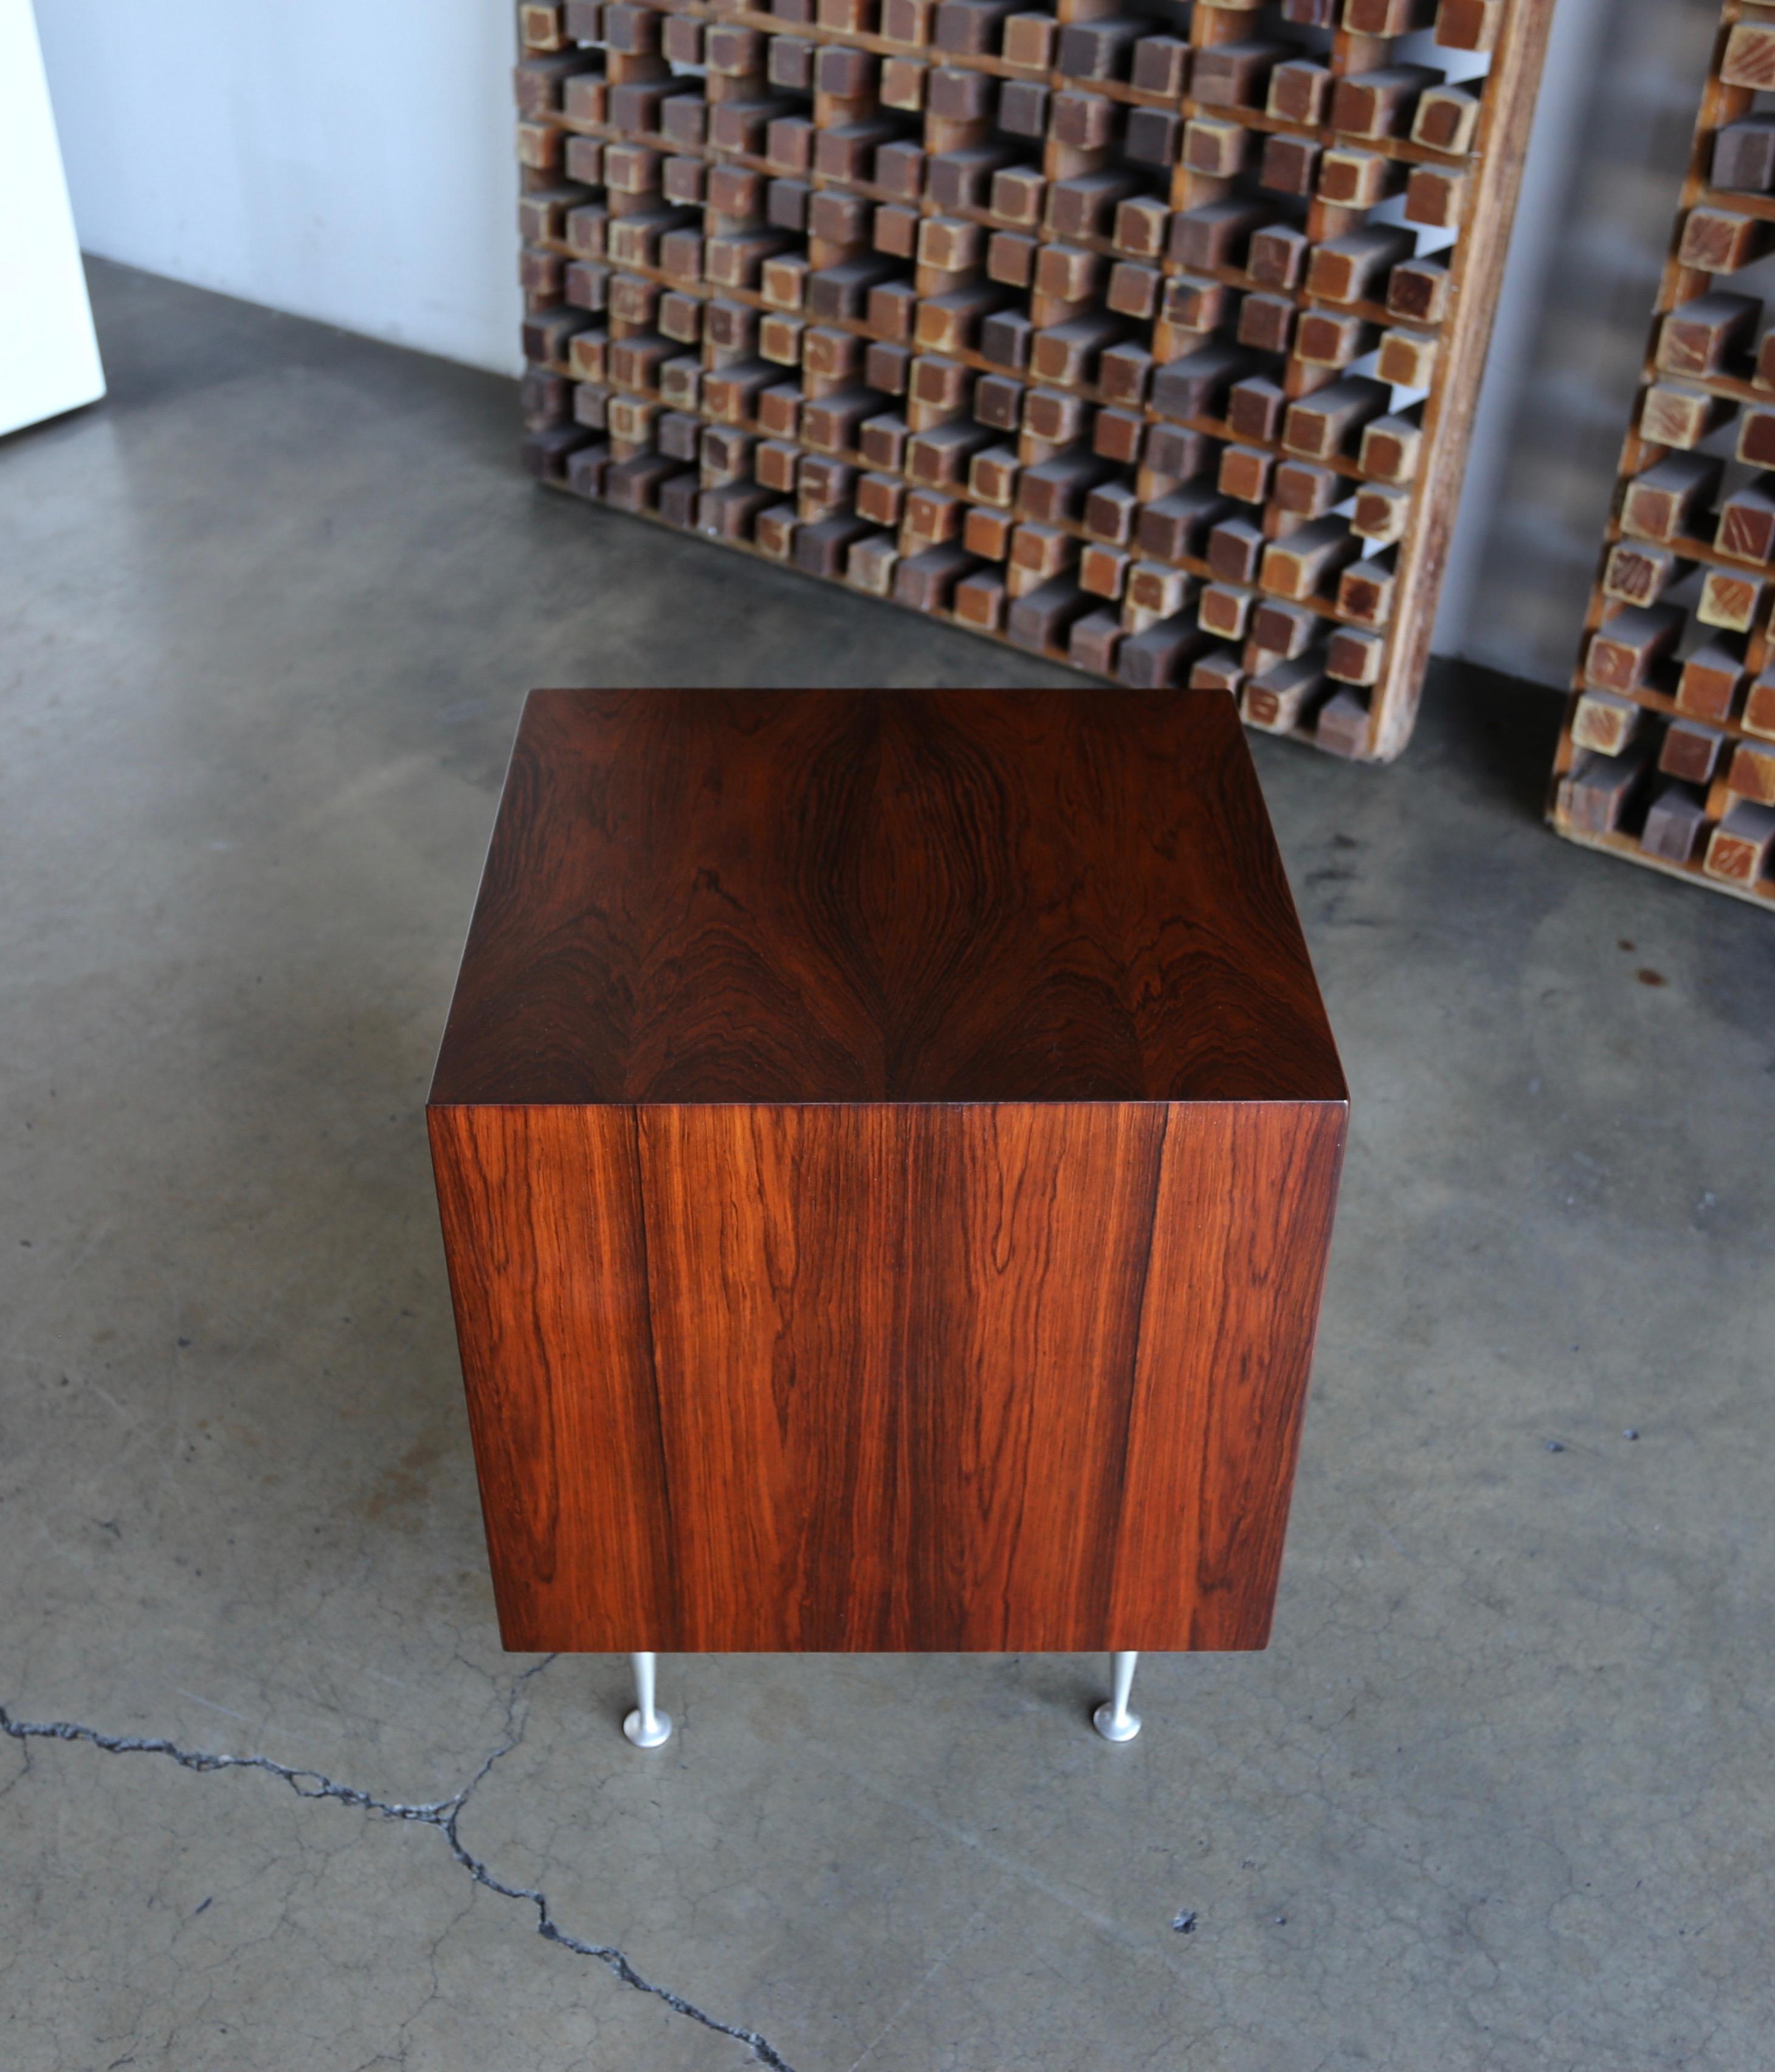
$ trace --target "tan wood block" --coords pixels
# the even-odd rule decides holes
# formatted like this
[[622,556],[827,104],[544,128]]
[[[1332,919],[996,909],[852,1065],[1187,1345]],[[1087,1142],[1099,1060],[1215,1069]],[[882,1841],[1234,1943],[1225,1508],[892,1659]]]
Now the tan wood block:
[[1305,723],[1325,688],[1325,677],[1321,666],[1316,662],[1304,659],[1278,661],[1245,680],[1241,694],[1241,709],[1248,724],[1266,732],[1288,733]]
[[1263,555],[1259,581],[1264,589],[1287,598],[1297,599],[1329,593],[1338,571],[1358,556],[1362,545],[1342,519],[1330,516],[1305,524],[1266,547]]
[[1730,31],[1720,75],[1724,85],[1745,88],[1758,92],[1775,90],[1775,24],[1761,21],[1739,22]]
[[1604,691],[1586,691],[1576,700],[1571,722],[1572,738],[1578,746],[1606,754],[1619,754],[1633,739],[1641,725],[1642,710],[1634,701]]
[[1350,528],[1372,546],[1388,546],[1405,537],[1411,516],[1411,499],[1408,491],[1366,482],[1358,488]]
[[1752,629],[1762,610],[1767,586],[1762,578],[1730,570],[1710,569],[1703,578],[1701,595],[1695,610],[1699,622],[1728,631],[1747,633]]

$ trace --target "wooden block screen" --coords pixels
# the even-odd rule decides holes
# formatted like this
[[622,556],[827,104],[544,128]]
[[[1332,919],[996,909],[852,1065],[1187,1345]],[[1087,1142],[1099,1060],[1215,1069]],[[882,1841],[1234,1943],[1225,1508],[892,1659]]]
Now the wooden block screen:
[[1551,816],[1560,833],[1741,897],[1775,904],[1775,333],[1764,329],[1775,269],[1765,257],[1775,247],[1775,8],[1727,0],[1670,255],[1662,278],[1643,379],[1555,767]]
[[1003,0],[779,0],[772,12],[699,1],[567,0],[520,8],[526,456],[544,481],[708,536],[1138,688],[1192,682],[1234,689],[1249,722],[1352,757],[1390,758],[1411,730],[1550,9],[1550,0],[1268,0],[1268,4],[1062,0],[1052,12]]

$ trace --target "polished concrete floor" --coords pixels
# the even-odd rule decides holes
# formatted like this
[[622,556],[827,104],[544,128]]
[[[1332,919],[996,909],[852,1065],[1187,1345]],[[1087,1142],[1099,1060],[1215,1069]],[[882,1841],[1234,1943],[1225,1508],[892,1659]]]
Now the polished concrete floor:
[[619,1659],[507,1659],[495,1637],[421,1121],[423,1094],[519,700],[536,682],[1036,682],[1045,672],[998,649],[535,491],[515,470],[509,384],[104,266],[94,281],[113,394],[107,405],[1,443],[0,1350],[0,2062],[11,2072],[518,2072],[786,2066],[807,2072],[984,2072],[1127,2066],[1208,2072],[1746,2072],[1773,2062],[1775,1830],[1774,944],[1771,917],[1559,844],[1538,822],[1554,704],[1502,683],[1440,680],[1406,761],[1375,771],[1267,741],[1255,746],[1354,1086],[1354,1136],[1274,1643],[1264,1656],[1148,1659],[1140,1741],[1111,1749],[1087,1727],[1099,1658],[667,1658],[664,1694],[680,1732],[651,1757],[624,1743]]

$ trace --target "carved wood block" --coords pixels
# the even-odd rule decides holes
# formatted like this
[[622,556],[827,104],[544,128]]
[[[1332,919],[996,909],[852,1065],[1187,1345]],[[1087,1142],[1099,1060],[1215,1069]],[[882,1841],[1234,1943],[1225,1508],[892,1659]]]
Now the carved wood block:
[[1666,787],[1648,808],[1640,839],[1640,847],[1647,854],[1666,861],[1685,865],[1699,859],[1707,829],[1705,801],[1679,783]]

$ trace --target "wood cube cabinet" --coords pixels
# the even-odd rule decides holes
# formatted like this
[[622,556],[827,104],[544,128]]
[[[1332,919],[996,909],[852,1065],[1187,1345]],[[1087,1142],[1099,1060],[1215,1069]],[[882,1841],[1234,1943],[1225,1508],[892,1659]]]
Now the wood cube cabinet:
[[1404,746],[1415,713],[1553,0],[1199,0],[1144,13],[1090,0],[1026,8],[996,0],[565,0],[521,8],[518,79],[527,462],[544,482],[1140,689],[1185,684],[1234,691],[1250,724],[1348,756],[1386,759]]
[[1268,1638],[1346,1127],[1346,1089],[1231,700],[1219,693],[1078,691],[1021,693],[537,692],[526,706],[430,1097],[433,1154],[503,1638],[520,1650],[1047,1650],[1261,1647]]

